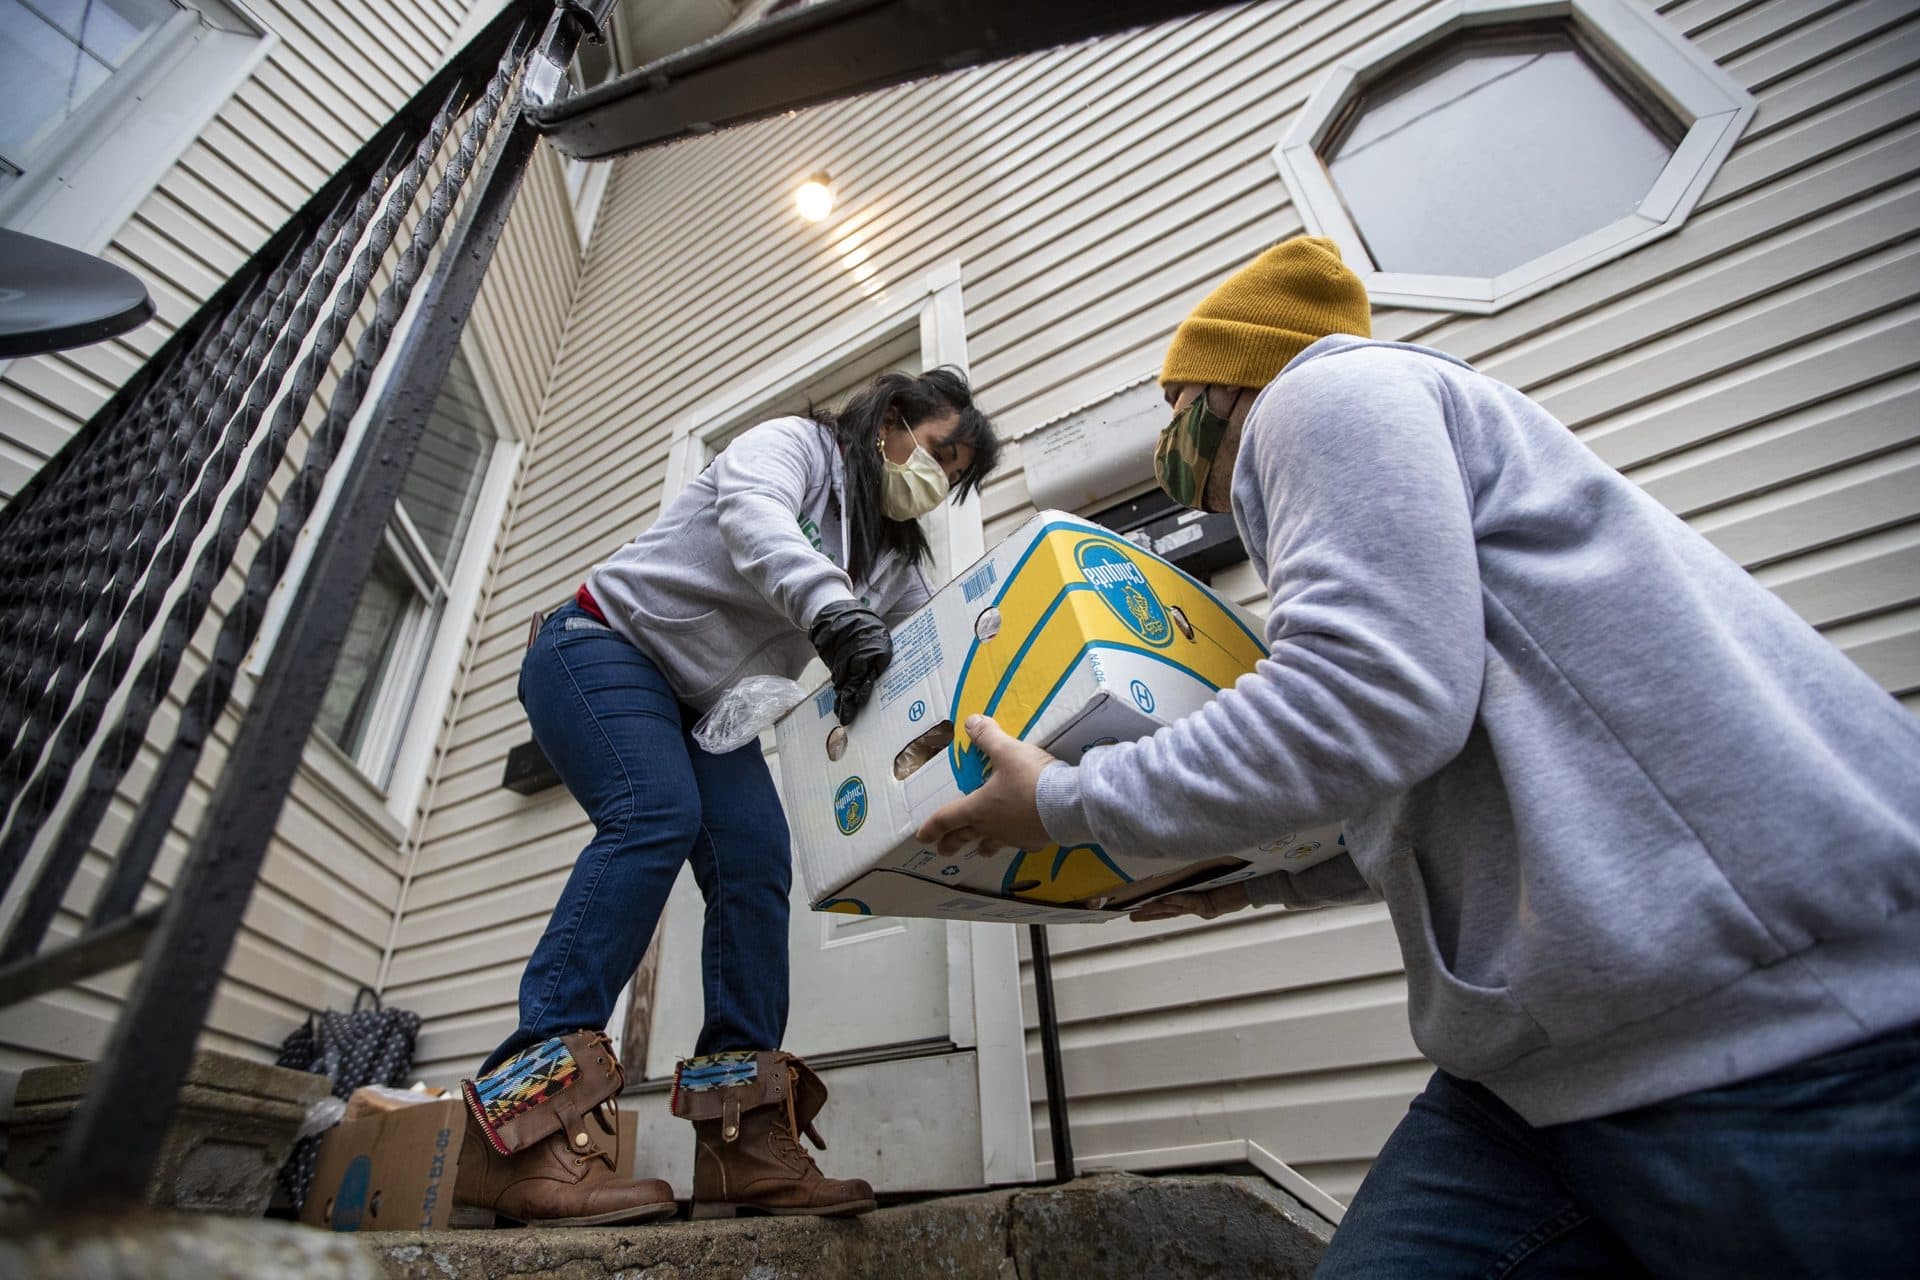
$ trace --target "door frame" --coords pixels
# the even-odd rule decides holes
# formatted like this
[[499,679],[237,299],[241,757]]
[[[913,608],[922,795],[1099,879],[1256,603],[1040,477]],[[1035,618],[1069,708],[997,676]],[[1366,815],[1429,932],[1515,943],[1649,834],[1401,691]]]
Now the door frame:
[[[674,434],[666,462],[661,498],[662,509],[701,472],[717,444],[750,412],[779,413],[794,390],[835,365],[850,363],[918,328],[923,368],[947,365],[968,373],[962,267],[957,261],[944,264],[915,282],[875,295],[876,309],[798,345],[731,381],[724,390],[695,406]],[[984,554],[984,535],[977,493],[958,505],[943,504],[927,522],[935,556],[935,579],[943,582]]]
[[[798,387],[918,331],[923,369],[944,365],[969,373],[961,263],[950,260],[914,281],[873,294],[874,309],[789,349],[731,381],[725,389],[694,407],[675,433],[667,456],[661,501],[663,508],[699,474],[722,439],[752,412],[778,412]],[[1036,1170],[1016,928],[1012,925],[947,921],[946,930],[948,1033],[954,1052],[977,1055],[982,1164],[986,1184],[1031,1182]],[[933,579],[941,585],[985,553],[983,518],[978,493],[959,504],[943,504],[927,522],[935,559]],[[618,1042],[624,1031],[627,1001],[624,994],[608,1031]]]

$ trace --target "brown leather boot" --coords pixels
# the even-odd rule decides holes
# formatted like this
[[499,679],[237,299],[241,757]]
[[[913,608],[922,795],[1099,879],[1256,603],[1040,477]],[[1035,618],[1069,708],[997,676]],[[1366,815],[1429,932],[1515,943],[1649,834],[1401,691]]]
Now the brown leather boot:
[[873,1188],[864,1180],[827,1179],[798,1140],[803,1133],[822,1151],[827,1146],[812,1122],[828,1097],[821,1079],[799,1057],[776,1050],[756,1053],[720,1054],[680,1063],[671,1105],[674,1113],[694,1122],[696,1141],[693,1204],[694,1218],[732,1217],[743,1211],[777,1215],[854,1215],[876,1208]]
[[547,1042],[508,1062],[482,1080],[463,1084],[469,1107],[456,1178],[455,1210],[465,1222],[489,1213],[531,1226],[576,1226],[642,1222],[672,1215],[677,1210],[669,1184],[657,1179],[635,1180],[618,1176],[619,1140],[616,1097],[625,1079],[604,1035],[581,1031]]

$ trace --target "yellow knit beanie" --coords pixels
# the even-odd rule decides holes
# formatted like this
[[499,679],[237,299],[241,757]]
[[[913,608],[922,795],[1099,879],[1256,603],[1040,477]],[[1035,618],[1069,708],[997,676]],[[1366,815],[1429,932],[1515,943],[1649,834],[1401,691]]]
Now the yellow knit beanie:
[[1362,282],[1342,261],[1337,247],[1331,239],[1301,236],[1268,249],[1213,290],[1177,329],[1160,376],[1162,385],[1186,383],[1264,388],[1294,356],[1322,337],[1335,333],[1371,336],[1369,303]]

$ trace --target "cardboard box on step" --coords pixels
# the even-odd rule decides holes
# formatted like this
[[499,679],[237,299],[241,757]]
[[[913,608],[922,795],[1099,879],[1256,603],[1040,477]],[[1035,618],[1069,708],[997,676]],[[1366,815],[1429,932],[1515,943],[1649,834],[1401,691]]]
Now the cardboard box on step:
[[457,1165],[465,1128],[464,1100],[457,1096],[374,1112],[341,1123],[326,1133],[301,1216],[302,1222],[336,1231],[444,1229],[451,1215]]
[[859,914],[1059,923],[1112,919],[1157,896],[1312,865],[1341,851],[1338,827],[1280,833],[1257,850],[1187,862],[1120,857],[1092,845],[983,856],[970,850],[948,858],[919,843],[912,834],[929,813],[984,782],[986,761],[962,728],[967,717],[984,711],[1008,731],[1071,763],[1108,744],[1140,738],[1196,710],[1268,655],[1257,628],[1238,609],[1171,565],[1098,525],[1058,512],[1042,512],[1021,527],[894,631],[895,660],[853,727],[839,727],[828,686],[780,720],[776,732],[788,816],[803,881],[814,909]]
[[371,1115],[431,1101],[446,1096],[445,1090],[439,1089],[406,1090],[384,1086],[365,1086],[354,1090],[347,1100],[342,1117],[343,1121],[356,1120]]
[[[458,1093],[439,1097],[390,1089],[357,1089],[349,1100],[347,1118],[325,1134],[301,1221],[336,1231],[436,1229],[449,1225],[466,1122],[465,1103]],[[630,1178],[635,1168],[638,1116],[630,1106],[618,1107],[616,1171]]]

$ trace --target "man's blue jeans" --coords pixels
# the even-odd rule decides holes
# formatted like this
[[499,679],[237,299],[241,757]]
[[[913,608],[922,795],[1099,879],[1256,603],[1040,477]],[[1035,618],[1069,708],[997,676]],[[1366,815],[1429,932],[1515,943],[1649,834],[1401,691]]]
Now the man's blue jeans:
[[622,990],[641,961],[681,866],[689,861],[706,902],[702,966],[705,1020],[694,1053],[779,1048],[788,1012],[789,831],[758,742],[722,756],[707,755],[690,740],[696,713],[682,705],[650,659],[571,602],[548,618],[523,658],[518,690],[537,743],[597,830],[579,856],[520,983],[518,1028],[486,1060],[482,1073],[523,1048],[571,1030],[604,1027]]
[[1380,1153],[1338,1230],[1315,1277],[1688,1277],[1830,1277],[1854,1280],[1920,1275],[1920,1028],[1896,1032],[1759,1078],[1606,1117],[1534,1130],[1482,1086],[1437,1072]]

